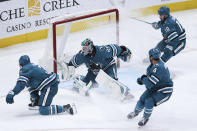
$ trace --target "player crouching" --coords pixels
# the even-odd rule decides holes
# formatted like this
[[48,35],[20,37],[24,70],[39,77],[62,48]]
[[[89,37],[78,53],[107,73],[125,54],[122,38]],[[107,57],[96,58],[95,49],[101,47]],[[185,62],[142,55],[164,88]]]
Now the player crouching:
[[31,97],[31,101],[32,103],[28,105],[32,108],[36,106],[40,107],[39,108],[39,113],[42,115],[48,115],[57,114],[61,113],[66,112],[72,115],[76,112],[76,109],[74,105],[66,104],[68,105],[51,105],[52,101],[54,97],[57,93],[58,91],[59,77],[56,73],[50,72],[52,73],[47,73],[43,68],[30,62],[30,60],[29,56],[25,55],[20,57],[19,62],[20,68],[19,77],[17,80],[16,87],[15,85],[14,89],[9,92],[6,97],[6,101],[9,105],[14,103],[14,96],[17,95],[27,86]]

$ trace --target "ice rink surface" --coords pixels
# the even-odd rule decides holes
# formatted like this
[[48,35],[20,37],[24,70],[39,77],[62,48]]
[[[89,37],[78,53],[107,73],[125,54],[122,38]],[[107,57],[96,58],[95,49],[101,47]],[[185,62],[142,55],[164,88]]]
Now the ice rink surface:
[[[37,111],[28,110],[27,106],[29,102],[29,95],[27,91],[23,91],[19,95],[15,96],[15,103],[11,105],[6,104],[5,100],[5,96],[14,86],[18,77],[19,68],[18,64],[18,60],[20,56],[25,54],[29,55],[33,63],[37,63],[44,51],[46,41],[44,40],[24,44],[20,44],[0,49],[0,68],[1,76],[0,81],[1,85],[0,90],[0,131],[135,131],[139,130],[148,131],[197,131],[197,96],[197,63],[196,59],[197,55],[197,10],[189,10],[180,12],[172,13],[180,22],[186,30],[187,38],[187,44],[185,50],[170,60],[167,64],[172,75],[174,83],[174,91],[171,99],[167,102],[155,108],[151,117],[150,120],[145,127],[140,128],[136,125],[141,118],[143,113],[134,119],[132,120],[127,120],[126,115],[133,110],[139,97],[145,89],[144,85],[139,87],[136,83],[136,79],[144,73],[148,65],[143,63],[142,60],[147,57],[148,50],[156,45],[162,38],[159,30],[154,30],[151,26],[125,17],[123,21],[120,24],[120,42],[130,48],[133,53],[133,60],[129,63],[125,63],[121,62],[121,67],[118,71],[119,80],[129,86],[135,96],[135,97],[131,102],[122,103],[112,97],[102,88],[93,89],[91,92],[90,97],[81,96],[74,92],[68,89],[71,85],[71,82],[61,84],[57,95],[54,99],[53,104],[60,104],[75,103],[78,110],[77,114],[73,116],[67,115],[66,113],[58,115],[46,116],[40,116]],[[142,17],[141,19],[151,22],[157,21],[159,20],[158,16],[154,16]],[[101,34],[105,36],[110,34]]]

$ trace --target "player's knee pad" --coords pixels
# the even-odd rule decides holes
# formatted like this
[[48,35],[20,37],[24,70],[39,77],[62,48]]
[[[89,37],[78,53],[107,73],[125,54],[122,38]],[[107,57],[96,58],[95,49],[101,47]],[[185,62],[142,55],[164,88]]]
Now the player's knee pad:
[[56,84],[50,87],[50,89],[51,87],[50,92],[53,97],[57,94],[58,90],[58,84]]
[[144,101],[138,100],[137,105],[136,103],[136,107],[143,109],[144,107]]
[[148,108],[152,108],[154,105],[154,101],[152,97],[149,97],[145,99],[145,107]]
[[43,107],[44,106],[39,106],[39,113],[42,115],[50,115],[51,113],[49,109],[49,106]]
[[140,97],[140,102],[141,100],[144,104],[146,98],[150,96],[151,92],[150,93],[147,89]]
[[52,115],[64,112],[63,107],[64,106],[55,105],[51,105],[49,106],[39,106],[39,113],[42,115]]

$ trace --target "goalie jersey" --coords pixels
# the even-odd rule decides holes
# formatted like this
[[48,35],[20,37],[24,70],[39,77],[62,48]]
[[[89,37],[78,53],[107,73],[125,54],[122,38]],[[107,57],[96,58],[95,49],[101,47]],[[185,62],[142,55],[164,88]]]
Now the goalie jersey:
[[173,88],[173,83],[170,77],[170,74],[168,69],[164,64],[162,61],[160,61],[155,65],[151,64],[147,69],[147,77],[143,78],[142,82],[144,83],[147,89],[147,90],[154,91],[160,91],[164,93],[168,93],[173,91],[172,86]]
[[101,46],[94,46],[94,50],[93,55],[85,55],[80,51],[75,55],[74,55],[69,64],[69,65],[73,65],[76,68],[82,64],[85,64],[88,69],[92,67],[90,66],[93,64],[99,65],[99,68],[105,71],[106,70],[110,67],[110,66],[115,64],[115,59],[113,57],[117,56],[118,58],[121,53],[122,50],[120,46],[113,44],[109,45]]

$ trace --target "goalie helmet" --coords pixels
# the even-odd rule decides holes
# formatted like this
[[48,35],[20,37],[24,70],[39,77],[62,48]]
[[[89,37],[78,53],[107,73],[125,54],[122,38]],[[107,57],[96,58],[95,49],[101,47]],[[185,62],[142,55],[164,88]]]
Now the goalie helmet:
[[19,60],[19,65],[23,67],[25,65],[29,63],[30,63],[30,59],[28,55],[24,55],[20,57]]
[[152,57],[154,59],[159,59],[161,55],[160,51],[158,50],[160,49],[154,48],[150,50],[149,51],[149,57]]
[[93,41],[90,39],[89,38],[85,39],[81,44],[82,48],[82,52],[85,56],[86,55],[92,52],[93,50]]
[[160,15],[170,15],[170,10],[167,6],[163,6],[159,8],[158,13]]

